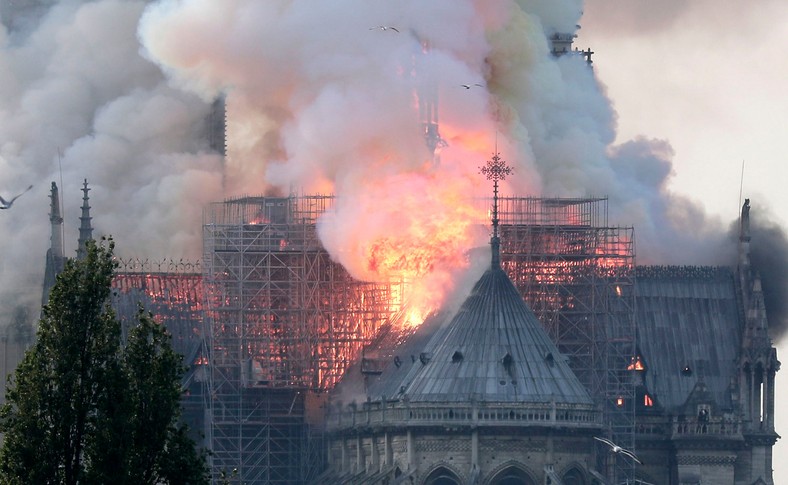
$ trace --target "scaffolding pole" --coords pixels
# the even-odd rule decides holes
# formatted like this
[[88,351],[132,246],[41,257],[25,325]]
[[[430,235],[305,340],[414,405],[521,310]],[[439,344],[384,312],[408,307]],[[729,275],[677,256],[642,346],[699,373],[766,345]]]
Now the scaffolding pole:
[[206,347],[209,351],[210,395],[208,406],[213,477],[235,470],[238,483],[293,484],[308,472],[314,454],[309,445],[307,395],[324,392],[332,388],[397,307],[390,285],[356,281],[338,264],[334,262],[318,242],[316,228],[317,218],[332,205],[333,196],[292,196],[281,198],[251,197],[214,204],[207,209],[204,224],[204,273],[206,292]]

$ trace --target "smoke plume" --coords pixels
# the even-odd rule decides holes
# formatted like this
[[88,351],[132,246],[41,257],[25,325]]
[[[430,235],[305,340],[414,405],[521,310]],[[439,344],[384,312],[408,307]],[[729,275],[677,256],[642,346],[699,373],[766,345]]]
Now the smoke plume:
[[750,226],[751,240],[750,246],[752,271],[760,275],[766,309],[769,320],[769,336],[776,341],[782,340],[788,329],[788,301],[785,297],[788,293],[788,235],[785,230],[774,222],[771,218],[769,212],[755,206]]
[[33,183],[34,187],[0,215],[0,226],[6,236],[0,279],[2,283],[2,301],[33,306],[40,300],[45,255],[49,242],[49,187],[52,180],[59,184],[66,231],[64,241],[66,257],[75,255],[83,179],[89,180],[94,232],[116,237],[120,256],[160,259],[200,256],[200,222],[202,204],[221,198],[221,158],[208,151],[203,125],[209,106],[197,96],[169,87],[159,68],[139,55],[138,22],[147,2],[141,1],[102,0],[98,1],[26,2],[22,5],[3,3],[2,17],[7,28],[0,28],[0,194],[9,197]]
[[[489,196],[492,186],[477,172],[497,149],[515,172],[502,184],[503,195],[564,196],[609,196],[612,225],[635,225],[639,263],[723,264],[724,224],[707,216],[698,204],[669,190],[673,153],[668,141],[640,138],[616,143],[616,115],[602,85],[581,55],[552,56],[549,38],[556,33],[575,33],[583,8],[580,0],[464,0],[404,1],[207,0],[40,2],[38,9],[3,14],[17,19],[0,36],[0,163],[3,194],[35,185],[0,222],[8,234],[14,234],[2,274],[5,282],[15,281],[41,265],[48,240],[47,187],[62,176],[67,228],[77,226],[81,179],[89,179],[96,232],[115,236],[121,253],[148,258],[199,256],[200,216],[204,203],[242,194],[336,193],[337,207],[319,223],[323,245],[357,277],[372,280],[403,269],[435,286],[445,286],[454,276],[444,268],[466,267],[465,254],[488,241],[471,223],[487,216],[466,202],[473,197]],[[208,150],[204,123],[212,99],[226,96],[228,154],[224,161]],[[433,137],[434,153],[424,138],[430,123],[439,127],[440,138]],[[64,241],[76,241],[74,228]]]

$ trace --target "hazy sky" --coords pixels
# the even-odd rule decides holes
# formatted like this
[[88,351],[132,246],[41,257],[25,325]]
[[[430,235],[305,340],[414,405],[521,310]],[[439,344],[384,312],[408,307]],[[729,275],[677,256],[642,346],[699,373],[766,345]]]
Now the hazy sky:
[[788,224],[786,182],[786,127],[788,123],[788,95],[785,90],[788,77],[788,2],[773,0],[751,2],[728,0],[724,2],[696,1],[633,2],[628,0],[589,0],[586,5],[577,45],[582,48],[591,47],[595,51],[594,66],[619,115],[619,140],[639,135],[667,139],[675,151],[673,188],[703,204],[709,213],[733,220],[738,213],[742,168],[744,162],[743,193],[752,200],[755,215],[762,209],[770,211],[784,226]]
[[[723,2],[671,0],[652,2],[624,0],[588,0],[586,4],[577,46],[584,49],[591,46],[597,75],[606,86],[618,115],[618,139],[627,139],[640,135],[668,140],[674,151],[672,188],[703,205],[707,212],[731,221],[738,216],[741,188],[752,204],[751,217],[770,217],[784,228],[788,226],[787,158],[788,132],[788,2],[777,0],[727,0]],[[783,401],[788,398],[788,380],[778,372],[776,428],[785,437],[788,418]],[[775,483],[788,483],[788,445],[783,437],[774,449]],[[777,343],[779,357],[788,344],[784,339]]]

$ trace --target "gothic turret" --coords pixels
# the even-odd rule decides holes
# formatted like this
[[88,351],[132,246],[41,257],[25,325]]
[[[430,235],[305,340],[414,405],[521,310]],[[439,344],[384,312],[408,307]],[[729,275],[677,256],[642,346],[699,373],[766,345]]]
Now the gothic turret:
[[86,178],[83,183],[83,202],[81,210],[79,236],[77,254],[77,259],[83,259],[86,255],[86,242],[93,239],[92,230],[89,201],[88,191],[89,193],[89,190]]
[[775,396],[775,378],[780,366],[775,349],[768,334],[768,319],[760,277],[750,258],[750,243],[751,239],[749,211],[750,206],[748,198],[742,206],[739,257],[739,286],[744,314],[742,336],[742,346],[739,362],[739,401],[742,418],[743,432],[749,453],[748,483],[755,483],[759,478],[766,483],[772,483],[772,447],[779,437],[775,431],[774,422]]
[[63,220],[60,209],[60,204],[58,188],[54,181],[51,185],[50,204],[50,220],[51,226],[50,247],[47,251],[44,282],[42,296],[42,305],[47,303],[50,290],[54,286],[57,276],[63,269],[65,262],[62,234],[63,228]]

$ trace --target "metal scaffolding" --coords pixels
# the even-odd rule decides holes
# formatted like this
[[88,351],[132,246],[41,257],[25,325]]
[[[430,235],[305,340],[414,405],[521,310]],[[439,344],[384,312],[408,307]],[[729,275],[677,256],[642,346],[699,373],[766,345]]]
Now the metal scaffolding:
[[317,217],[331,207],[333,196],[293,196],[284,198],[249,197],[213,204],[206,210],[204,224],[204,280],[206,291],[205,335],[209,358],[208,438],[211,444],[214,477],[234,469],[239,483],[291,484],[301,482],[312,468],[308,462],[310,444],[307,435],[309,409],[306,404],[315,395],[333,387],[399,305],[391,285],[356,281],[338,264],[334,262],[318,242],[316,228]]
[[[570,366],[601,408],[612,440],[634,449],[634,409],[635,387],[628,366],[635,355],[634,286],[635,253],[633,228],[608,227],[607,200],[599,198],[565,199],[531,198],[500,198],[499,209],[502,266],[561,351],[569,360]],[[604,463],[609,478],[617,480],[633,479],[631,463]]]

